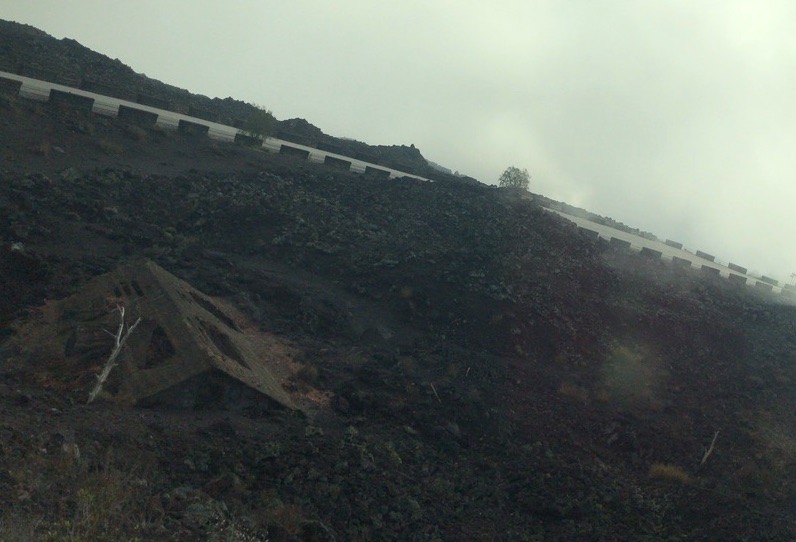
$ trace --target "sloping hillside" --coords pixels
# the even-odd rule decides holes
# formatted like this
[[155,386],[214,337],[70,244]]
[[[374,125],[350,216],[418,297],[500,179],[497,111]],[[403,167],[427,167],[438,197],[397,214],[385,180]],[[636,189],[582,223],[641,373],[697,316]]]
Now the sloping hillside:
[[[0,432],[0,539],[288,540],[789,540],[794,538],[796,370],[794,307],[710,276],[621,252],[579,235],[574,227],[530,202],[493,187],[366,178],[248,149],[124,125],[115,120],[50,110],[45,106],[4,97],[0,102],[0,241]],[[15,338],[16,329],[96,275],[145,257],[234,309],[242,327],[269,333],[289,346],[295,370],[290,389],[314,405],[306,416],[281,410],[126,408],[107,401],[86,406],[87,384],[114,345],[83,359],[79,375],[64,370],[67,356],[40,360]]]
[[[59,40],[33,27],[0,19],[0,70],[67,85],[134,101],[143,96],[148,102],[159,103],[168,109],[233,126],[241,127],[255,109],[254,105],[228,97],[224,99],[195,94],[136,72],[118,59],[113,59],[87,48],[74,40],[66,38]],[[277,136],[312,146],[323,146],[346,155],[363,159],[419,175],[443,180],[473,183],[474,179],[447,174],[432,168],[414,145],[374,145],[330,135],[303,119],[287,119],[276,122],[273,132]]]

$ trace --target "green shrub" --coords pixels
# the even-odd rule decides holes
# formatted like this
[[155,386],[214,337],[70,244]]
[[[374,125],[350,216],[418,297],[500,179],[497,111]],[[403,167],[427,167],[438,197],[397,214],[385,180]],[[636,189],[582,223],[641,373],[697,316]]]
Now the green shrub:
[[255,107],[251,114],[244,124],[243,131],[250,136],[260,138],[267,138],[272,131],[275,119],[272,113],[268,110],[259,106],[253,106]]

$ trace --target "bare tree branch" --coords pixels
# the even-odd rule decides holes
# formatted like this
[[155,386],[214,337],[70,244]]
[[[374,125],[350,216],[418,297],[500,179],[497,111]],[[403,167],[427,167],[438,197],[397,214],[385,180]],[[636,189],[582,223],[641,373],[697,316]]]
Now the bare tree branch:
[[122,348],[133,331],[141,321],[140,316],[133,325],[128,328],[125,333],[124,328],[125,307],[117,305],[116,309],[120,314],[120,320],[116,335],[114,336],[115,340],[115,345],[101,372],[97,376],[97,382],[89,395],[87,404],[91,404],[101,390],[103,385],[113,368],[117,365],[116,360]]
[[716,431],[714,435],[711,443],[709,447],[705,452],[699,466],[701,468],[707,460],[712,453],[714,449],[717,438],[719,434],[719,431]]

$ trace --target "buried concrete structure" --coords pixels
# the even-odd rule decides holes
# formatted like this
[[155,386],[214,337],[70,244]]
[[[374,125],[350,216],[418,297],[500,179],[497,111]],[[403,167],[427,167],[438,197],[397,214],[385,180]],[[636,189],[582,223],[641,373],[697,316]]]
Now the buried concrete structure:
[[181,119],[178,123],[178,132],[184,135],[193,136],[203,136],[208,135],[209,131],[209,125],[203,124]]
[[690,268],[691,266],[692,268],[692,263],[689,259],[680,257],[678,256],[673,256],[672,259],[672,263],[677,266]]
[[747,268],[741,266],[733,263],[728,263],[727,266],[730,270],[735,271],[741,274],[745,275],[747,272]]
[[282,144],[279,149],[279,153],[285,155],[298,157],[303,159],[308,160],[310,156],[310,151],[308,150],[295,147],[288,145]]
[[651,259],[662,259],[662,252],[648,247],[642,247],[641,252],[640,250],[640,255]]
[[352,162],[344,159],[326,155],[324,158],[324,164],[334,168],[339,169],[345,171],[349,171],[351,168]]
[[683,244],[679,242],[667,239],[666,238],[665,244],[672,247],[682,250],[683,248]]
[[18,96],[22,86],[22,82],[17,80],[9,79],[4,77],[0,77],[0,95],[14,96]]
[[631,247],[631,243],[628,241],[614,237],[610,238],[610,246],[615,248],[619,250],[624,250],[629,251]]
[[85,113],[89,113],[92,111],[94,103],[94,98],[55,89],[51,89],[49,95],[49,103],[51,107],[62,108],[71,108]]
[[698,257],[712,262],[715,261],[715,256],[704,252],[700,250],[696,250],[696,256]]
[[23,326],[15,339],[19,351],[27,358],[55,360],[52,378],[63,389],[87,393],[113,348],[114,340],[108,332],[118,330],[120,315],[117,306],[125,307],[125,330],[140,317],[141,321],[130,335],[99,397],[129,405],[186,408],[246,408],[251,406],[267,410],[275,406],[297,409],[283,387],[285,367],[289,357],[284,349],[277,347],[270,350],[249,333],[244,333],[233,318],[212,299],[150,261],[145,260],[94,278],[75,294],[45,307],[40,318]]
[[375,167],[370,166],[366,166],[364,172],[365,175],[375,178],[389,179],[390,175],[390,171]]
[[119,106],[117,117],[118,119],[142,126],[155,126],[158,120],[159,114],[149,111],[127,106],[123,104]]

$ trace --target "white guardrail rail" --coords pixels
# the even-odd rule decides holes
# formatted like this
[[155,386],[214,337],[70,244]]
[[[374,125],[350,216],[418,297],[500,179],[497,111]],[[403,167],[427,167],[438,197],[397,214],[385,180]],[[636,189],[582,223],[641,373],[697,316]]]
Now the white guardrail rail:
[[668,240],[664,242],[653,240],[590,221],[584,218],[567,214],[560,210],[547,208],[548,210],[574,223],[585,234],[591,237],[603,239],[619,247],[638,252],[649,257],[671,261],[673,264],[702,270],[707,273],[726,278],[734,283],[780,294],[796,301],[796,286],[784,283],[770,277],[753,275],[745,268],[736,264],[722,262],[710,254],[698,250],[692,251],[678,243]]
[[[142,103],[127,100],[0,70],[0,90],[7,92],[17,92],[20,97],[41,101],[51,101],[54,96],[73,106],[83,108],[97,114],[116,117],[124,107],[130,113],[147,116],[153,125],[172,130],[193,130],[218,140],[233,141],[246,134],[238,128]],[[662,242],[649,239],[570,215],[556,209],[547,209],[575,223],[581,231],[594,238],[601,238],[619,246],[639,252],[644,255],[670,260],[675,264],[699,268],[708,273],[724,277],[740,285],[746,284],[766,291],[778,292],[796,301],[796,286],[781,283],[773,278],[749,274],[746,268],[732,263],[725,264],[709,254],[699,251],[691,252],[678,243],[670,241]],[[369,172],[389,178],[407,177],[425,181],[429,179],[369,162],[285,140],[269,137],[262,142],[261,148],[269,152],[291,154],[304,157],[310,161],[348,168],[351,172],[364,173]]]
[[[50,101],[54,91],[60,95],[68,95],[75,98],[75,102],[79,102],[81,97],[85,99],[86,108],[88,108],[88,100],[93,100],[90,106],[92,113],[108,116],[118,116],[121,106],[139,112],[157,115],[155,124],[165,129],[178,130],[182,125],[192,127],[206,133],[210,137],[218,140],[233,141],[239,136],[245,134],[242,130],[223,124],[153,106],[96,93],[69,86],[53,83],[0,70],[0,87],[10,88],[19,84],[18,93],[20,97],[41,101]],[[308,146],[270,137],[263,141],[262,148],[270,152],[302,155],[312,162],[332,164],[338,167],[347,165],[350,171],[358,173],[372,172],[384,177],[395,178],[407,177],[425,181],[429,179],[391,168]]]

